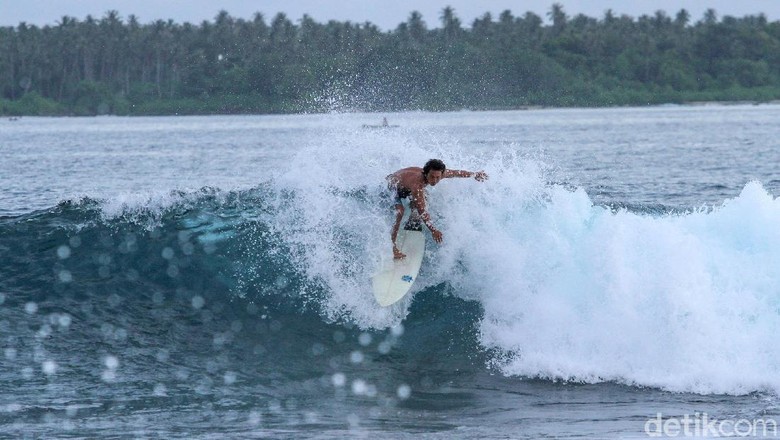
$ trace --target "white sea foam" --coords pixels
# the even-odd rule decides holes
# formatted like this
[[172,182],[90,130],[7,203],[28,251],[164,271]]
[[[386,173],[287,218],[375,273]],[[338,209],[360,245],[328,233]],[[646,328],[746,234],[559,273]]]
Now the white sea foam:
[[484,309],[480,338],[484,347],[498,350],[494,365],[505,374],[587,382],[611,381],[702,393],[745,393],[757,390],[780,390],[780,357],[775,346],[780,324],[780,204],[757,183],[748,183],[740,195],[720,206],[686,214],[657,216],[595,206],[584,191],[547,183],[544,162],[507,154],[479,158],[433,136],[409,140],[401,129],[382,133],[357,133],[339,136],[337,143],[327,139],[297,155],[287,172],[281,174],[274,184],[294,194],[294,204],[280,198],[276,225],[296,251],[295,260],[309,277],[324,284],[328,293],[322,307],[333,317],[347,316],[363,328],[387,327],[399,323],[407,313],[414,295],[386,310],[374,303],[368,280],[381,259],[390,255],[389,232],[393,209],[354,197],[357,188],[374,195],[390,171],[440,157],[452,168],[485,169],[491,180],[481,184],[469,179],[451,179],[429,190],[429,207],[446,240],[439,246],[430,241],[424,267],[414,292],[447,281],[457,297],[479,301]]
[[[615,213],[592,205],[584,192],[550,188],[550,201],[518,213],[510,222],[485,223],[485,231],[463,229],[458,232],[464,250],[461,258],[467,270],[455,273],[462,290],[478,297],[486,312],[481,326],[483,344],[507,355],[496,363],[505,374],[590,382],[609,380],[679,391],[737,394],[766,389],[780,390],[780,356],[773,348],[780,325],[780,215],[780,204],[757,183],[749,183],[738,197],[714,209],[684,215],[655,217],[622,211]],[[482,245],[468,252],[465,243],[479,239]],[[487,215],[492,219],[508,216],[510,211]],[[440,267],[442,279],[454,268]]]
[[123,217],[134,217],[143,216],[151,221],[156,220],[158,221],[162,214],[168,209],[188,202],[188,197],[193,199],[193,195],[182,192],[167,190],[159,190],[157,191],[131,192],[116,194],[109,198],[104,199],[101,203],[101,214],[104,219],[111,219]]

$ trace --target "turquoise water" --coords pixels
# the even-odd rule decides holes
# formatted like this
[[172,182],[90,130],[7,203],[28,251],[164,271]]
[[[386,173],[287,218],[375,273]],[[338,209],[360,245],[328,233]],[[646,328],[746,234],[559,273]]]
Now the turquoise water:
[[[777,203],[780,105],[722,106],[386,114],[393,129],[363,129],[385,115],[360,114],[130,118],[29,118],[0,122],[0,251],[0,332],[3,350],[0,365],[0,432],[7,437],[236,438],[340,438],[347,436],[462,438],[643,438],[658,412],[666,419],[705,413],[722,421],[779,419],[780,359],[775,349],[780,320],[780,207]],[[429,242],[423,269],[411,295],[395,307],[381,310],[371,299],[368,280],[386,253],[392,212],[381,196],[383,177],[396,169],[421,163],[438,156],[452,168],[488,171],[488,183],[457,178],[429,190],[431,214],[446,238],[441,246]]]

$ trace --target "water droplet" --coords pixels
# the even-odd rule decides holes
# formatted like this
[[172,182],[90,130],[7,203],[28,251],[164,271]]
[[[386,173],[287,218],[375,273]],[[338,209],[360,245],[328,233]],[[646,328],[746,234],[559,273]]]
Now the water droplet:
[[325,346],[322,344],[318,343],[314,343],[311,348],[311,354],[314,356],[319,356],[323,354],[325,350]]
[[165,349],[161,349],[156,353],[156,358],[158,362],[165,362],[169,359],[170,355],[170,354],[169,350]]
[[205,305],[205,301],[201,296],[197,295],[192,298],[192,307],[196,309],[200,309]]
[[192,255],[194,252],[195,248],[193,244],[188,242],[185,243],[181,245],[182,253],[185,255]]
[[345,385],[346,381],[346,376],[342,373],[336,373],[332,375],[331,380],[334,386],[337,387],[342,387]]
[[119,365],[119,361],[117,357],[111,355],[107,355],[104,359],[104,364],[108,369],[112,370],[116,369]]
[[58,277],[60,281],[64,283],[68,283],[72,281],[73,279],[71,272],[66,270],[63,270],[58,273]]
[[140,279],[140,275],[139,272],[134,269],[128,269],[126,273],[126,276],[129,281],[136,281]]
[[40,338],[45,338],[51,335],[52,329],[48,324],[42,325],[36,335],[36,336]]
[[110,307],[116,307],[120,304],[121,300],[120,296],[116,294],[112,294],[108,296],[107,301]]
[[400,399],[404,400],[410,397],[411,393],[411,387],[405,384],[402,385],[397,388],[397,394]]
[[364,355],[359,351],[353,351],[350,356],[350,361],[355,364],[360,363],[364,360]]
[[69,327],[72,321],[71,317],[67,314],[62,314],[58,316],[57,323],[58,323],[60,327],[64,327],[65,328]]
[[127,338],[127,330],[126,330],[122,328],[118,328],[114,333],[114,339],[117,340],[123,340]]
[[71,250],[69,246],[65,245],[62,245],[58,247],[57,251],[57,255],[59,259],[64,259],[62,260],[69,258],[71,254]]
[[58,366],[57,365],[54,361],[49,360],[42,362],[42,371],[47,375],[51,375],[55,374]]
[[366,382],[361,379],[356,379],[356,380],[352,382],[352,386],[351,386],[353,394],[357,395],[361,395],[365,394],[367,387],[367,386]]
[[389,342],[385,341],[384,341],[379,344],[378,345],[377,349],[380,354],[388,354],[391,350],[392,346]]
[[166,247],[162,250],[161,255],[164,259],[169,260],[173,258],[174,256],[174,251],[171,247]]

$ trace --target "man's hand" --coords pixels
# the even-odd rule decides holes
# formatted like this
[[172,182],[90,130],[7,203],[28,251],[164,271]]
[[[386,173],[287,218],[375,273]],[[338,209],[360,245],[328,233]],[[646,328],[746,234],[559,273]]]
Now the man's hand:
[[442,233],[438,230],[434,228],[430,228],[431,234],[435,242],[440,243],[442,242],[443,238],[443,237]]
[[474,173],[474,177],[476,181],[482,182],[488,179],[488,175],[483,171],[478,171]]

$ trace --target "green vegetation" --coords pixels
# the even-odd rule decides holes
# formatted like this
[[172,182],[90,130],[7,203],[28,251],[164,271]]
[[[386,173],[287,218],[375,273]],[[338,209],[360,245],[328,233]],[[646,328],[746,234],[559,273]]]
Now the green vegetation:
[[383,32],[370,23],[335,22],[317,23],[306,15],[295,23],[280,12],[268,24],[260,13],[251,20],[232,18],[226,11],[198,25],[161,20],[142,26],[133,15],[124,22],[116,11],[110,11],[101,19],[63,17],[56,26],[37,27],[24,24],[0,29],[0,113],[7,115],[181,114],[309,112],[330,110],[477,109],[516,108],[526,106],[606,106],[718,100],[766,101],[780,98],[780,21],[769,22],[764,15],[720,18],[710,9],[699,22],[692,23],[688,11],[681,10],[672,18],[662,11],[636,18],[614,15],[610,10],[600,19],[579,15],[569,18],[558,3],[549,10],[549,24],[531,11],[517,17],[507,10],[496,19],[486,14],[465,29],[451,7],[442,10],[438,28],[429,28],[417,11],[393,31]]

